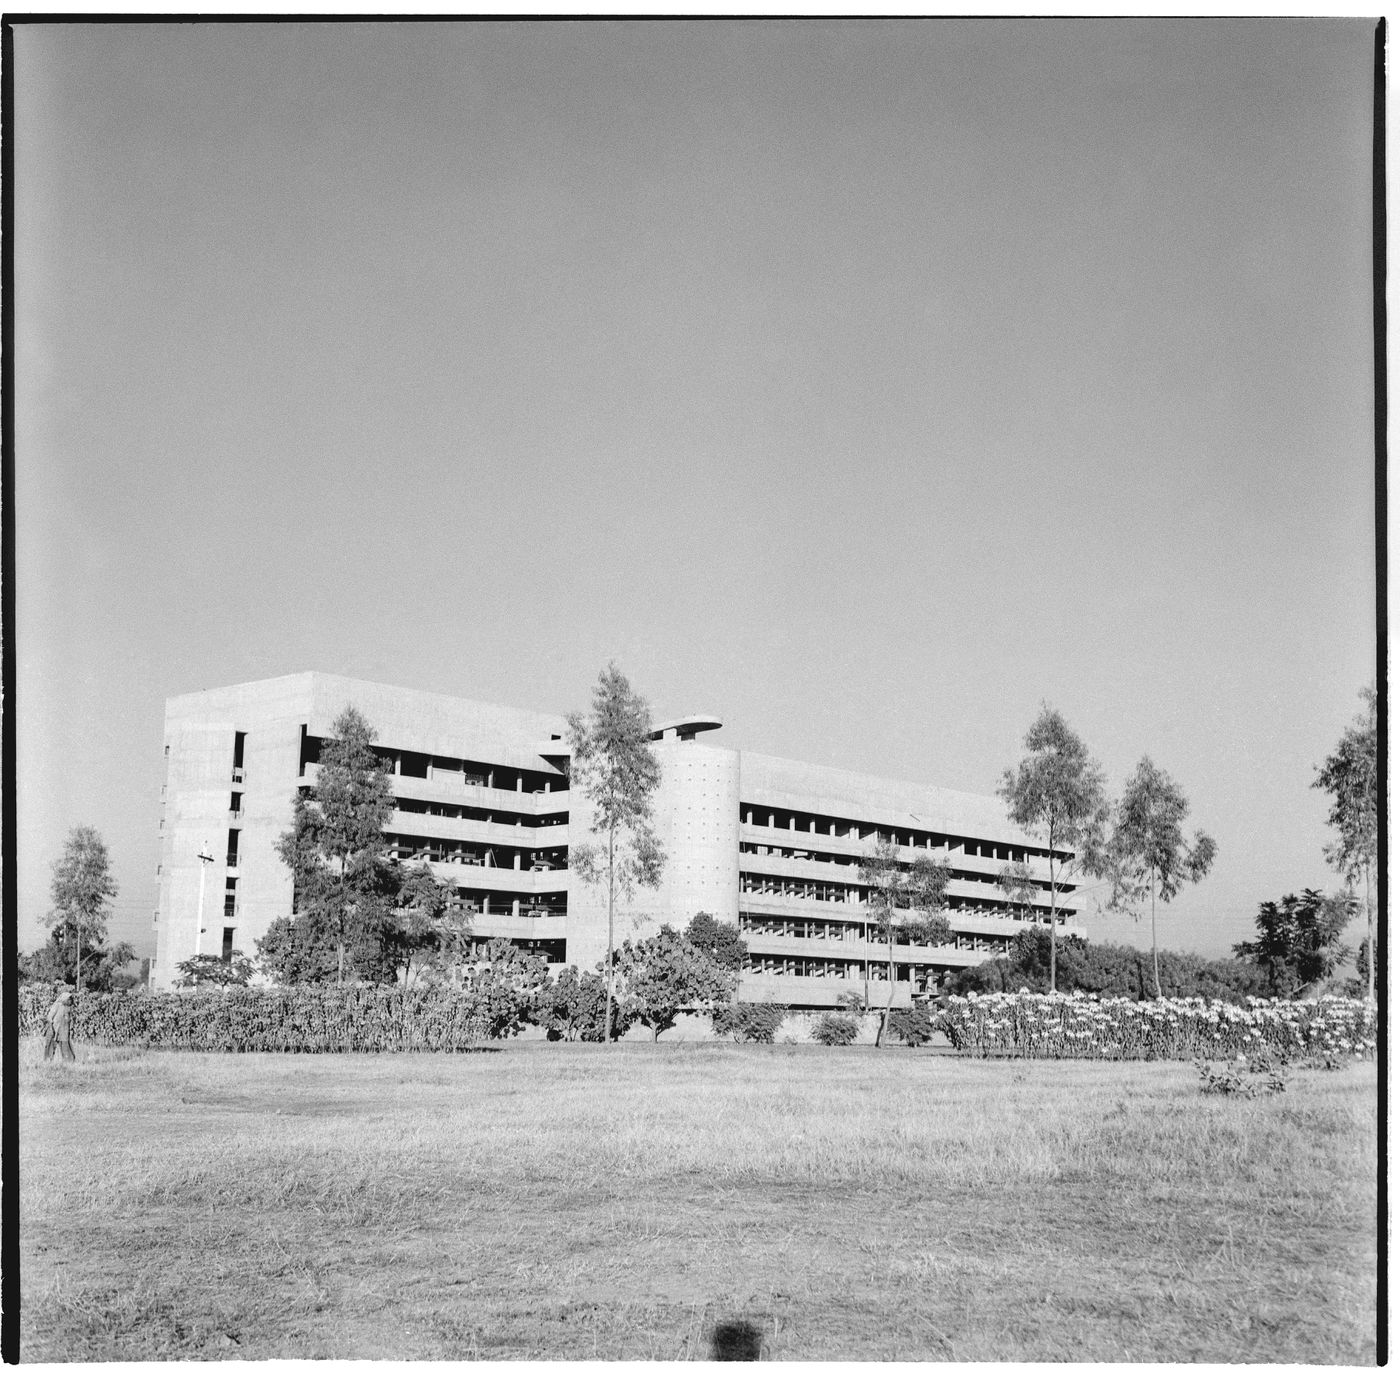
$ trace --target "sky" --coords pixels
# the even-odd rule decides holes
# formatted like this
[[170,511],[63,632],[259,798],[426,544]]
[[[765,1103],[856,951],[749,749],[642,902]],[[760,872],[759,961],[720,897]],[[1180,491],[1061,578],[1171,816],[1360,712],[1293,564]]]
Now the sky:
[[[1325,864],[1327,798],[1309,785],[1376,673],[1370,161],[1372,20],[1233,21],[966,21],[34,26],[15,30],[16,678],[20,948],[40,944],[51,867],[73,825],[93,824],[108,843],[119,888],[111,934],[152,952],[164,698],[203,688],[314,669],[555,713],[585,707],[600,667],[614,658],[662,718],[698,710],[724,720],[715,743],[990,795],[1044,701],[1061,710],[1118,789],[1144,754],[1178,780],[1220,851],[1212,875],[1157,912],[1161,945],[1217,956],[1248,936],[1260,902],[1337,881]],[[1089,908],[1090,938],[1147,945],[1146,925]]]

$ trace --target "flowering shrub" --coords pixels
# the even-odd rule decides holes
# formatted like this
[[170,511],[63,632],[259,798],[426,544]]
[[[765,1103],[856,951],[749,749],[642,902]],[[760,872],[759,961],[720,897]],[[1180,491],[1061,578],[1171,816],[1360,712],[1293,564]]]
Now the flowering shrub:
[[[72,1035],[79,1043],[206,1051],[454,1051],[474,1047],[504,1031],[492,1028],[497,1015],[478,990],[446,988],[404,989],[362,986],[326,987],[197,989],[187,993],[127,992],[74,996]],[[26,984],[19,988],[19,1033],[41,1034],[45,1014],[58,990],[56,984]]]
[[1356,999],[1326,997],[1315,1003],[1252,998],[1243,1006],[1194,998],[1174,998],[1152,1001],[1059,994],[1037,995],[1024,992],[949,997],[936,1022],[958,1052],[1060,1058],[1193,1060],[1270,1053],[1286,1058],[1317,1056],[1374,1057],[1376,1049],[1376,1009]]

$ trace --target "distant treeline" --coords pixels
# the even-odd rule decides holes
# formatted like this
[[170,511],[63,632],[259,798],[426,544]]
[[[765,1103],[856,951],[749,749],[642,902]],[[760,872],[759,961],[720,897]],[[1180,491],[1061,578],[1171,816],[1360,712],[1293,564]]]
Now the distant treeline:
[[[1090,943],[1076,936],[1058,941],[1056,988],[1062,992],[1080,991],[1093,994],[1149,1000],[1155,995],[1151,954],[1128,946]],[[1208,959],[1196,954],[1159,951],[1162,992],[1165,997],[1196,997],[1234,1002],[1271,995],[1268,972],[1258,963],[1238,958]],[[962,971],[946,981],[943,992],[956,995],[978,992],[1018,992],[1022,987],[1037,993],[1049,991],[1050,937],[1046,927],[1022,929],[1012,941],[1010,954]]]

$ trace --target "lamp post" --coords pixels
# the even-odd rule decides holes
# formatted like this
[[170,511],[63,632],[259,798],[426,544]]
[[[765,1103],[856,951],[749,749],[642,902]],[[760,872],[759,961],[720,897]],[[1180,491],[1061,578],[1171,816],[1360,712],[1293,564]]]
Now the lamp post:
[[201,865],[199,894],[197,912],[197,926],[194,954],[195,958],[201,957],[203,926],[205,883],[207,865],[213,861],[213,855],[209,853],[206,839],[201,852],[198,855]]

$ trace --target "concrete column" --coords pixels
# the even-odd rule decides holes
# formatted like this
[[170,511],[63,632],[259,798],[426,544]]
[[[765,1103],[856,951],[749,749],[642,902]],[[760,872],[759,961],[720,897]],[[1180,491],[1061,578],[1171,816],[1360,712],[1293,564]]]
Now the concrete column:
[[512,900],[511,911],[512,916],[518,917],[520,912],[520,903],[518,897]]

